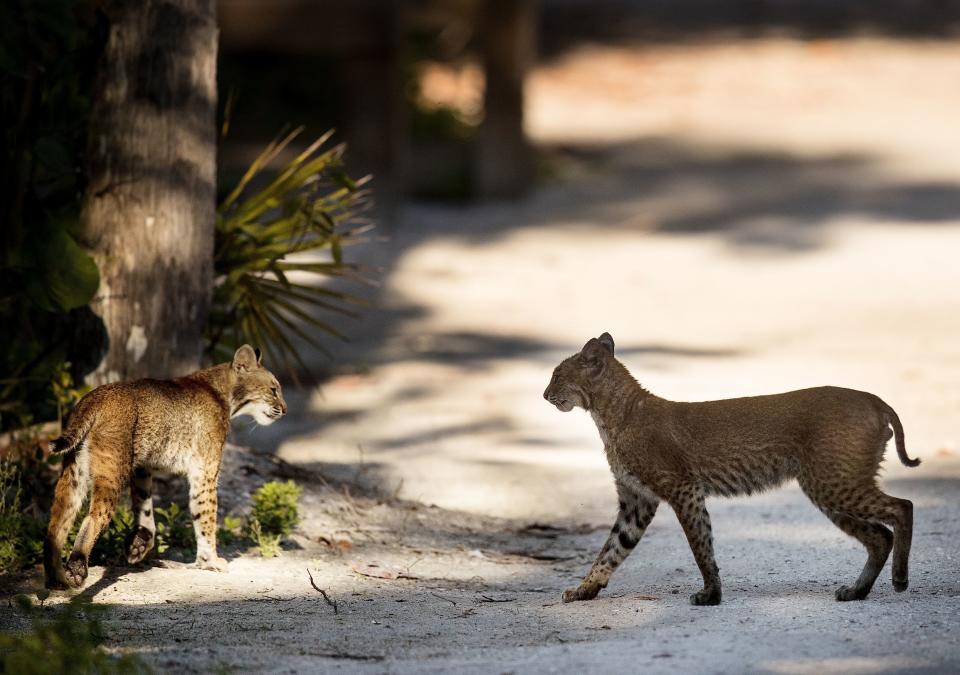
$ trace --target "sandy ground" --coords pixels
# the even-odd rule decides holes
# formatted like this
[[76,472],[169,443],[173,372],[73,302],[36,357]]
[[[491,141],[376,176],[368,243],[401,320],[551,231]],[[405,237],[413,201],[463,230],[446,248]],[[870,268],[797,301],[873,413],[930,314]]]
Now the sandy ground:
[[[294,473],[306,487],[305,521],[281,558],[237,556],[226,575],[185,570],[96,570],[88,595],[112,606],[111,647],[140,651],[160,670],[411,672],[541,672],[592,671],[821,673],[954,672],[960,669],[960,519],[958,513],[960,413],[960,168],[955,160],[960,143],[960,46],[868,40],[808,43],[762,39],[751,43],[642,49],[585,49],[540,67],[530,81],[529,132],[544,149],[549,180],[524,202],[473,207],[411,206],[381,230],[391,240],[358,252],[385,270],[378,308],[352,330],[357,339],[337,352],[345,367],[319,392],[289,392],[290,414],[280,425],[236,434],[238,443],[256,448],[233,462],[284,460],[252,474]],[[621,358],[650,390],[669,399],[694,400],[773,392],[827,383],[872,390],[900,411],[910,452],[925,459],[917,470],[888,461],[884,487],[916,504],[911,588],[895,595],[886,569],[868,602],[836,603],[832,589],[855,578],[866,556],[809,504],[794,485],[754,498],[710,501],[725,597],[719,608],[693,608],[686,601],[700,580],[674,515],[664,506],[641,544],[597,601],[563,605],[559,594],[585,573],[610,524],[616,501],[595,429],[585,413],[561,414],[540,398],[554,364],[604,329],[615,336]],[[391,581],[356,574],[351,562],[403,572]],[[311,587],[305,570],[339,603],[336,614]]]

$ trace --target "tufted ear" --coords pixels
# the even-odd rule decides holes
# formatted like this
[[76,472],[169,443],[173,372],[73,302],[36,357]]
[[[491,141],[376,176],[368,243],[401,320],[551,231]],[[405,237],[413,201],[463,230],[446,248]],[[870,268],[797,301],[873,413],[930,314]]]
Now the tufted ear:
[[598,339],[599,343],[608,350],[611,355],[615,354],[614,353],[614,341],[612,337],[608,332],[604,332]]
[[253,349],[256,357],[256,361],[258,366],[261,364],[262,358],[262,353],[259,347]]
[[259,359],[259,350],[254,350],[249,344],[243,344],[235,353],[232,363],[232,368],[238,372],[244,372],[252,370],[258,367]]

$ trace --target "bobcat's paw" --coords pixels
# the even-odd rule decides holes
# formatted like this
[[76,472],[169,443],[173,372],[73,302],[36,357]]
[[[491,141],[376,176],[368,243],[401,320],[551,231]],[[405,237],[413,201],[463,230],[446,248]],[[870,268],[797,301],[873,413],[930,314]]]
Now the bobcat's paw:
[[690,596],[690,601],[693,606],[714,606],[720,604],[722,595],[720,589],[716,588],[712,589],[706,589],[706,588]]
[[893,579],[892,583],[893,587],[896,592],[902,592],[907,590],[909,584],[908,579],[896,580],[898,579]]
[[222,557],[216,556],[209,557],[205,556],[201,558],[199,556],[194,566],[202,570],[221,572],[228,572],[228,561]]
[[145,527],[140,527],[129,537],[127,547],[127,560],[129,564],[135,564],[141,562],[152,549],[154,545],[154,533]]
[[601,589],[600,585],[586,585],[582,584],[579,587],[565,590],[562,596],[562,602],[567,603],[577,601],[591,600],[597,597]]
[[835,595],[837,601],[848,601],[861,600],[865,599],[870,590],[856,587],[842,586],[836,590]]
[[49,590],[67,590],[69,586],[65,579],[61,579],[45,579],[45,588]]
[[88,575],[87,561],[82,555],[72,555],[66,564],[65,569],[65,574],[66,582],[70,587],[77,588],[81,587]]

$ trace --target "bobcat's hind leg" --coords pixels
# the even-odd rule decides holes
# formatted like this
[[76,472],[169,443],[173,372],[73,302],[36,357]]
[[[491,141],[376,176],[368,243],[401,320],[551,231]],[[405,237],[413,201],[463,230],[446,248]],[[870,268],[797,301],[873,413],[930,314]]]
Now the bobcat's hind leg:
[[115,512],[120,492],[120,485],[110,478],[94,476],[89,512],[83,520],[65,570],[67,583],[76,588],[82,585],[88,574],[89,557],[92,549],[103,528],[107,525]]
[[134,529],[127,539],[127,560],[131,565],[141,562],[154,547],[156,527],[153,511],[152,486],[152,475],[149,469],[142,467],[135,469],[130,488],[132,505],[136,520]]
[[692,605],[717,605],[721,602],[722,594],[719,572],[714,556],[710,518],[706,509],[703,490],[696,486],[687,486],[676,491],[669,501],[675,511],[686,536],[703,579],[705,588],[689,597]]
[[907,589],[909,582],[909,556],[912,543],[913,511],[913,504],[910,500],[896,498],[880,493],[885,499],[884,504],[881,508],[883,512],[879,517],[883,522],[894,525],[894,533],[892,573],[892,584],[895,592],[902,592]]
[[860,541],[867,548],[868,558],[856,582],[851,586],[842,586],[836,590],[836,599],[840,601],[861,600],[868,595],[888,558],[893,544],[893,534],[885,526],[852,517],[829,512],[825,512],[828,518],[844,532]]
[[629,488],[618,481],[617,486],[620,501],[617,519],[605,543],[591,569],[578,587],[565,590],[562,597],[564,603],[595,598],[602,589],[606,587],[609,579],[614,571],[637,545],[656,512],[659,502],[652,494],[645,495]]
[[44,542],[43,558],[45,577],[45,586],[50,589],[66,589],[69,585],[62,561],[62,552],[68,536],[88,490],[88,477],[86,467],[86,449],[82,447],[76,451],[68,454],[64,457],[61,475],[57,483],[46,536]]
[[908,566],[912,540],[913,514],[913,503],[909,500],[889,496],[875,486],[871,486],[862,494],[860,506],[851,512],[858,517],[882,523],[893,528],[892,571],[892,584],[895,592],[902,592],[907,589],[909,581]]
[[[909,500],[895,498],[885,494],[874,483],[839,483],[835,481],[813,481],[807,478],[801,478],[801,486],[814,503],[822,510],[845,532],[858,539],[868,549],[868,560],[859,578],[852,587],[841,587],[837,592],[837,600],[864,600],[889,556],[892,544],[893,559],[892,572],[894,589],[899,592],[905,590],[908,584],[908,561],[912,538],[913,506]],[[893,535],[884,525],[892,526]]]

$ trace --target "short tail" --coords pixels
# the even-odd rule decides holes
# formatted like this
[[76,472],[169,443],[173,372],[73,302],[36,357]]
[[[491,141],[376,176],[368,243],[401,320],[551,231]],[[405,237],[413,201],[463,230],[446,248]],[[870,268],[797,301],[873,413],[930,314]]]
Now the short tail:
[[904,431],[900,420],[896,412],[887,404],[883,403],[887,416],[887,421],[892,427],[894,431],[897,453],[901,463],[908,467],[917,467],[922,461],[918,458],[910,458],[907,454],[905,446]]
[[78,439],[65,435],[57,438],[49,443],[49,451],[53,454],[58,454],[70,451],[79,443]]
[[79,445],[84,440],[92,425],[92,421],[82,405],[83,401],[81,401],[70,416],[68,423],[62,435],[49,443],[49,451],[54,454],[59,454],[71,451]]

